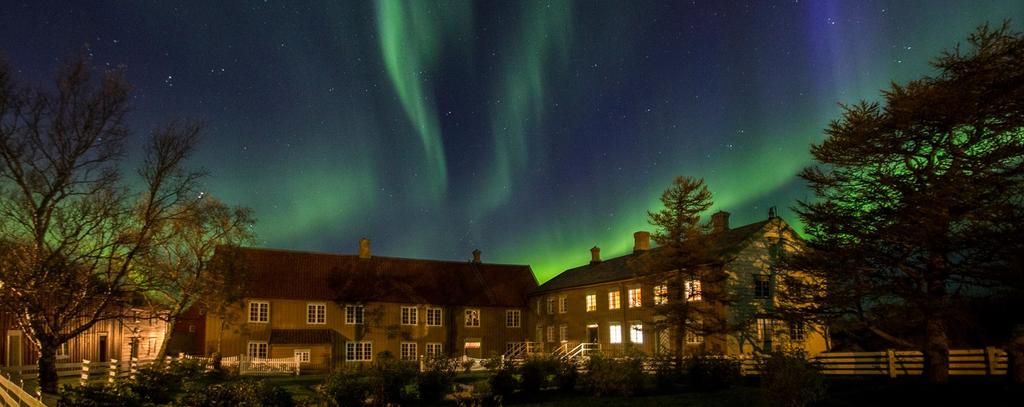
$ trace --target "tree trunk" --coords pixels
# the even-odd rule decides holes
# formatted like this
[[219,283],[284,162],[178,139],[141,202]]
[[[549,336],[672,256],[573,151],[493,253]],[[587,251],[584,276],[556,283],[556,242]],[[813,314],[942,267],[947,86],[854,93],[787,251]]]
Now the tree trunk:
[[39,345],[38,357],[37,361],[39,386],[44,393],[57,394],[58,378],[56,364],[56,354],[58,346],[55,340],[40,340]]
[[165,321],[165,327],[163,335],[157,356],[157,360],[164,360],[165,356],[167,356],[168,348],[169,343],[172,337],[173,329],[176,319],[172,317],[167,321]]
[[924,370],[924,374],[929,382],[938,384],[947,383],[949,378],[949,343],[945,325],[942,320],[933,317],[926,322],[926,342],[924,352],[925,359]]
[[1016,327],[1013,338],[1008,347],[1008,352],[1009,366],[1008,375],[1012,383],[1018,386],[1024,386],[1024,323]]
[[686,327],[682,326],[677,330],[677,334],[673,337],[674,345],[674,362],[676,371],[680,373],[683,369],[683,359],[685,352],[685,341]]

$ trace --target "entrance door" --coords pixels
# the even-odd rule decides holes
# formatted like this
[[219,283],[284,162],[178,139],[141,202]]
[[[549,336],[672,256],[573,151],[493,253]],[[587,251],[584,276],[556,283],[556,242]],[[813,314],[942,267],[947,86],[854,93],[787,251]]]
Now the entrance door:
[[465,355],[469,357],[478,359],[483,358],[482,345],[480,338],[466,338],[464,344],[464,349]]
[[105,334],[100,334],[98,338],[98,358],[97,356],[99,362],[108,362],[108,336]]
[[7,345],[6,354],[7,366],[13,367],[20,366],[22,362],[22,350],[21,331],[15,330],[11,330],[7,332]]
[[587,326],[587,333],[588,343],[599,343],[599,328],[597,324],[592,324]]
[[658,354],[668,354],[672,353],[672,344],[670,338],[669,330],[667,328],[663,328],[658,331],[656,338],[656,348]]

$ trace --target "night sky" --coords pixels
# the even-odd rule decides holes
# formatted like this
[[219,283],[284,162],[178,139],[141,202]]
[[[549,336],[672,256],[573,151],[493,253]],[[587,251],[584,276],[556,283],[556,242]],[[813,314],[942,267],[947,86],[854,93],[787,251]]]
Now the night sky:
[[376,255],[467,260],[474,248],[482,249],[484,261],[531,264],[541,282],[566,268],[588,262],[590,246],[599,245],[605,258],[630,251],[635,230],[648,229],[646,210],[658,208],[658,197],[676,174],[704,177],[715,195],[716,208],[732,212],[733,226],[765,219],[769,206],[778,206],[784,219],[796,223],[790,207],[810,194],[795,174],[810,162],[808,145],[823,138],[822,128],[839,113],[838,103],[873,98],[891,81],[904,81],[934,72],[927,62],[962,39],[979,24],[1013,18],[1018,31],[1024,18],[1024,1],[700,1],[644,2],[504,1],[500,2],[274,1],[173,3],[169,1],[5,2],[0,10],[0,51],[22,80],[44,84],[52,78],[59,61],[84,50],[98,67],[123,65],[135,88],[131,124],[136,153],[146,133],[172,118],[191,118],[206,122],[206,139],[194,163],[212,171],[205,190],[229,203],[254,207],[260,246],[355,254],[359,237],[371,237]]

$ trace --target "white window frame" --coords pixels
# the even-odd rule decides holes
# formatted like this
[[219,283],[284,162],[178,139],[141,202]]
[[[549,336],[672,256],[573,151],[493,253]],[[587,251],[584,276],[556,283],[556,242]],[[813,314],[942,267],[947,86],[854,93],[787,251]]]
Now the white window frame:
[[[443,313],[442,308],[438,307],[428,307],[425,312],[426,316],[426,326],[443,326]],[[435,321],[432,321],[432,314],[436,311],[436,324]]]
[[430,343],[425,343],[425,356],[432,357],[439,357],[443,355],[443,348],[442,343],[434,342]]
[[592,312],[597,311],[597,306],[596,293],[588,293],[585,297],[585,312]]
[[352,362],[365,362],[373,360],[373,345],[372,341],[350,341],[345,343],[345,360]]
[[559,342],[562,343],[566,343],[568,340],[568,326],[563,324],[559,326]]
[[401,306],[401,325],[409,325],[413,326],[418,325],[418,307],[414,306]]
[[249,300],[248,315],[248,323],[269,323],[270,317],[270,301]]
[[293,352],[294,358],[300,363],[309,363],[311,360],[311,349],[295,349]]
[[364,324],[365,320],[365,307],[361,305],[345,305],[345,325],[360,325]]
[[610,290],[608,293],[608,309],[611,310],[621,309],[621,294],[620,290]]
[[549,315],[553,315],[554,313],[554,301],[555,301],[553,297],[547,297],[546,302],[546,306],[547,314]]
[[306,323],[314,325],[321,325],[326,324],[326,303],[307,303],[306,318]]
[[630,342],[636,344],[642,344],[644,340],[643,327],[643,323],[638,321],[630,323],[629,327],[630,331]]
[[248,341],[247,346],[247,350],[246,355],[253,359],[267,359],[269,356],[269,345],[267,341]]
[[568,303],[567,296],[563,295],[559,297],[558,310],[560,314],[563,314],[568,312]]
[[622,324],[618,322],[609,322],[609,344],[618,344],[622,343]]
[[535,334],[535,338],[537,342],[544,342],[544,327],[541,323],[536,326]]
[[71,339],[60,344],[57,348],[55,357],[58,359],[66,359],[70,357],[70,348],[69,344]]
[[667,284],[660,284],[653,287],[652,296],[654,301],[654,305],[664,305],[668,303],[669,299],[669,293]]
[[418,360],[418,347],[416,342],[400,342],[400,360],[410,361],[414,361]]
[[521,328],[521,319],[522,321],[521,311],[517,309],[506,310],[506,328]]
[[556,328],[552,325],[546,327],[546,342],[555,342],[555,336],[554,338],[555,333],[554,328]]
[[788,325],[789,325],[789,337],[791,341],[796,342],[803,342],[806,338],[806,331],[807,333],[806,324],[802,321],[790,321]]
[[[465,327],[480,327],[482,318],[480,309],[466,309],[464,313],[465,317]],[[470,318],[475,314],[475,319]]]
[[702,301],[702,285],[700,279],[689,279],[684,282],[684,294],[687,301]]
[[642,287],[633,287],[627,289],[628,299],[628,308],[637,308],[642,307],[642,302],[643,298],[642,291]]

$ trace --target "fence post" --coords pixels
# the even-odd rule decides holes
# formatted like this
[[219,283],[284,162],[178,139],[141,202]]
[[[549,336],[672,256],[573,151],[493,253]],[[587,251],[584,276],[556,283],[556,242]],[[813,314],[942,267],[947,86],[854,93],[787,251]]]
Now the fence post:
[[987,371],[987,375],[992,376],[996,374],[997,362],[998,364],[997,353],[998,349],[992,346],[987,346],[985,349],[985,359]]
[[888,370],[888,374],[890,378],[895,378],[897,374],[896,369],[895,351],[892,349],[887,349],[886,352],[887,352]]
[[129,363],[129,376],[130,380],[135,380],[138,366],[138,358],[136,357],[131,357]]
[[83,359],[81,365],[81,369],[80,382],[81,386],[85,386],[88,384],[89,376],[89,367],[90,361],[87,359]]
[[419,370],[420,372],[424,372],[425,370],[425,362],[424,355],[420,355],[419,358]]
[[113,384],[116,378],[117,373],[118,369],[118,359],[110,359],[108,370],[108,383]]

